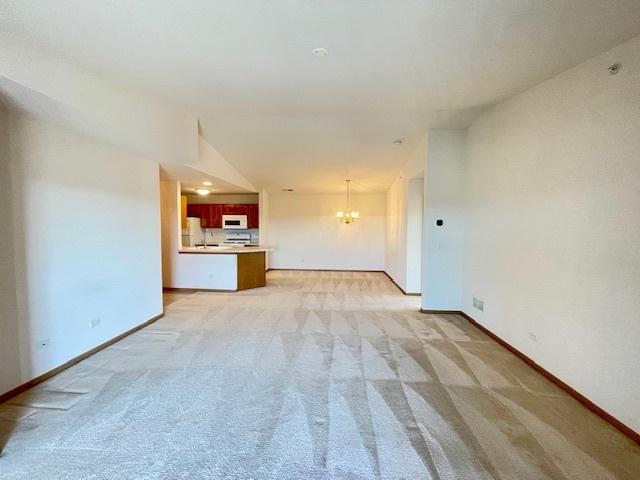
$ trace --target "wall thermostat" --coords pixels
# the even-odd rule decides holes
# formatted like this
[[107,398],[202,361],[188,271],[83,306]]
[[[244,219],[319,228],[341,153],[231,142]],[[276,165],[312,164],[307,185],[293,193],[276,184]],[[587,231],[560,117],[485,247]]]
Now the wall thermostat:
[[442,226],[444,225],[444,221],[442,219],[438,219],[435,221],[435,225],[438,226]]

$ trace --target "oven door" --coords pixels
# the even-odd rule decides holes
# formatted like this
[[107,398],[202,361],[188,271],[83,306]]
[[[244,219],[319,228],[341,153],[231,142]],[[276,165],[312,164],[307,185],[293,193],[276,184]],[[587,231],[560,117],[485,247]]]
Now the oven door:
[[247,229],[247,215],[222,215],[222,225],[223,229]]

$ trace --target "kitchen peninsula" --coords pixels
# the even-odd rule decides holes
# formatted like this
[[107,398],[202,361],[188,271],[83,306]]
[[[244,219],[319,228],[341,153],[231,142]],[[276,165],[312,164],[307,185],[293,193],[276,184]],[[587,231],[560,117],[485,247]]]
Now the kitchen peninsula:
[[179,257],[176,264],[175,278],[182,288],[189,288],[203,290],[226,291],[237,291],[266,286],[265,262],[265,254],[272,249],[260,247],[232,246],[214,246],[212,247],[182,247],[179,251]]
[[266,286],[267,255],[270,249],[260,242],[259,231],[259,200],[256,194],[228,194],[192,195],[201,188],[183,185],[173,180],[163,180],[161,184],[162,256],[163,285],[165,289],[179,290],[183,289],[207,291],[233,292]]

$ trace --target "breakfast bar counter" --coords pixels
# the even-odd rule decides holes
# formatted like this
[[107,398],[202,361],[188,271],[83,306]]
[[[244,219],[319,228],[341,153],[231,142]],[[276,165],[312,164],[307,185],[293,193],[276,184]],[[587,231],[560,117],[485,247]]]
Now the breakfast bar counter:
[[259,246],[226,246],[196,247],[182,247],[172,268],[172,276],[174,280],[172,288],[191,289],[215,291],[237,291],[266,286],[266,266],[265,255],[271,248]]
[[178,251],[180,253],[193,254],[191,253],[200,254],[241,254],[266,252],[274,249],[257,246],[242,246],[244,245],[234,246],[225,245],[223,246],[210,246],[204,247],[200,246],[194,247],[183,247]]

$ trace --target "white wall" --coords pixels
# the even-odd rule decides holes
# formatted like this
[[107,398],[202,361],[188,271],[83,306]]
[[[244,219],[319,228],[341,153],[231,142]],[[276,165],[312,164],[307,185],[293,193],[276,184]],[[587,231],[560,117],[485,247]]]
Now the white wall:
[[[467,194],[467,232],[465,254],[464,311],[633,429],[640,430],[640,158],[640,36],[628,42],[498,105],[478,118],[468,132]],[[471,306],[472,294],[485,301],[484,315]],[[613,77],[606,70],[613,62],[622,62],[622,70]]]
[[257,190],[235,167],[225,160],[219,152],[202,137],[198,135],[198,158],[196,162],[187,165],[192,168],[236,186],[252,192],[257,192]]
[[[402,169],[386,194],[386,222],[385,265],[384,269],[402,289],[413,293],[417,293],[415,282],[408,282],[408,273],[413,279],[415,272],[411,273],[416,258],[407,251],[408,240],[407,236],[409,205],[409,181],[422,177],[425,167],[427,155],[427,143],[425,135],[414,150],[409,160]],[[411,262],[411,267],[408,267],[408,262]]]
[[268,244],[275,248],[270,257],[270,268],[326,269],[347,270],[384,270],[385,229],[385,194],[357,195],[351,196],[351,206],[360,212],[360,219],[356,222],[348,225],[340,223],[336,217],[336,211],[345,209],[345,195],[272,194],[269,198],[269,223]]
[[420,293],[422,281],[421,275],[422,269],[424,198],[424,184],[425,182],[423,176],[410,179],[407,183],[406,233],[406,286],[405,291],[411,293]]
[[406,212],[407,208],[406,203],[406,182],[402,176],[399,176],[391,186],[386,195],[385,247],[385,272],[402,288],[406,290]]
[[[9,155],[2,159],[1,185],[3,224],[0,247],[2,275],[0,281],[2,332],[0,336],[0,392],[4,392],[41,374],[140,324],[161,313],[159,182],[158,165],[79,135],[22,115],[10,113],[3,132],[9,146]],[[90,321],[100,318],[100,324],[92,329]],[[39,346],[42,341],[49,344],[45,347]]]
[[[422,308],[436,310],[461,310],[462,306],[464,240],[464,130],[433,130],[429,132],[427,164],[424,181],[424,230],[422,274]],[[438,219],[443,220],[443,225],[437,227],[435,223]]]
[[205,254],[193,253],[189,254],[185,253],[180,254],[175,252],[176,257],[175,266],[170,282],[166,287],[174,288],[227,290],[232,291],[237,289],[237,254]]
[[14,228],[13,209],[13,190],[11,182],[11,164],[9,158],[9,140],[10,136],[9,127],[10,123],[8,114],[4,110],[0,110],[0,218],[3,224],[0,230],[0,394],[5,392],[19,384],[29,373],[20,371],[20,353],[19,330],[20,319],[18,319],[15,262]]
[[[268,246],[270,245],[269,236],[269,230],[270,220],[269,216],[270,200],[270,194],[264,189],[260,191],[259,198],[259,211],[260,219],[259,240],[261,245]],[[270,269],[270,252],[265,252],[265,268]]]
[[106,81],[104,77],[79,67],[67,58],[28,44],[5,28],[0,30],[0,63],[2,74],[0,78],[0,93],[25,110],[38,115],[50,122],[82,133],[163,163],[179,165],[198,161],[198,122],[197,115],[171,103],[165,98],[151,96],[146,92],[133,89]]
[[166,288],[173,287],[174,283],[175,270],[177,269],[177,255],[181,245],[181,225],[180,192],[180,183],[174,180],[160,180],[161,227],[162,276],[162,285]]

